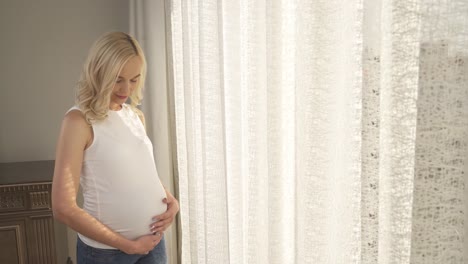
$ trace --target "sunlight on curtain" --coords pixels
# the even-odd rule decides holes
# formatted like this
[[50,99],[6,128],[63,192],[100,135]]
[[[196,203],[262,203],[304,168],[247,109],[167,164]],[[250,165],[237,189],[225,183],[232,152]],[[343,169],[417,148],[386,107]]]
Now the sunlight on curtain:
[[204,1],[174,1],[166,1],[170,14],[171,55],[175,126],[182,229],[182,263],[452,263],[463,264],[466,259],[465,229],[466,201],[464,194],[467,178],[465,169],[468,140],[468,51],[468,1],[403,0],[383,1],[360,0]]

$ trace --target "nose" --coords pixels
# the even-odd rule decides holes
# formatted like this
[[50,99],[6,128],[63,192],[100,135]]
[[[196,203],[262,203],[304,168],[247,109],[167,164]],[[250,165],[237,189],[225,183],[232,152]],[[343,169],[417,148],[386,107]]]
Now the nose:
[[126,81],[122,83],[119,89],[119,92],[124,93],[126,93],[131,92],[132,88],[132,84],[130,82]]

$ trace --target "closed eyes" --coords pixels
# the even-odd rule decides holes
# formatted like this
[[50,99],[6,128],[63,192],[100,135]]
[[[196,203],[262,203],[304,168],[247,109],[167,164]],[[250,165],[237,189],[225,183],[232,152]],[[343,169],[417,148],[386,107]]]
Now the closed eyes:
[[[140,74],[137,75],[130,80],[130,82],[135,83],[139,80],[137,79],[142,75]],[[121,83],[124,78],[120,76],[118,76],[118,78],[116,82],[117,83]]]
[[[135,83],[137,83],[138,79],[134,79],[130,80],[130,82]],[[119,79],[115,82],[118,83],[120,83],[124,80],[120,79]]]

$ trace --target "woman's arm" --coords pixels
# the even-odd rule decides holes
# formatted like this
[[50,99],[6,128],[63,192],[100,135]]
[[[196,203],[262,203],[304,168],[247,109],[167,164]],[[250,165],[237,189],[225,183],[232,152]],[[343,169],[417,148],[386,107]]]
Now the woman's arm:
[[52,190],[52,206],[54,217],[76,231],[92,239],[102,243],[119,249],[129,254],[143,254],[153,249],[156,244],[159,243],[160,237],[151,235],[142,237],[134,241],[129,240],[116,233],[79,207],[76,202],[76,197],[79,187],[79,181],[84,153],[84,151],[92,141],[92,130],[85,120],[81,112],[75,110],[68,112],[63,121],[56,149],[56,156]]

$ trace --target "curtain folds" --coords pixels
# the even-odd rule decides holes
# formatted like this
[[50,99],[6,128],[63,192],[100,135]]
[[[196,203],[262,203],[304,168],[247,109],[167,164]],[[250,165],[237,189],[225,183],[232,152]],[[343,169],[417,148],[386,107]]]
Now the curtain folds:
[[467,262],[466,225],[466,205],[468,122],[468,2],[464,0],[441,1],[429,0],[317,0],[239,1],[174,0],[166,2],[171,43],[169,58],[171,65],[170,77],[175,131],[181,224],[181,262],[188,263],[462,263]]

